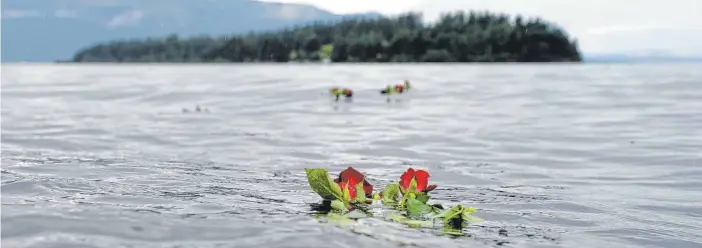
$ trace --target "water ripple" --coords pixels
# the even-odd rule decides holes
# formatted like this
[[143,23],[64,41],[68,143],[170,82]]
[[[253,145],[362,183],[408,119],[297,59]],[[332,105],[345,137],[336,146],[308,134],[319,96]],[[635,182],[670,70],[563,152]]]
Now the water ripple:
[[[659,65],[332,65],[21,65],[3,64],[2,75],[2,246],[14,247],[328,247],[702,247],[702,236],[697,229],[702,223],[702,128],[702,75],[695,64]],[[476,207],[484,223],[467,227],[467,237],[451,238],[433,230],[418,230],[376,219],[364,219],[352,226],[340,227],[314,219],[312,205],[320,199],[308,188],[303,167],[321,167],[337,172],[351,165],[366,173],[376,188],[394,181],[409,166],[428,169],[432,174],[431,181],[439,185],[432,199],[445,204],[460,203]],[[388,99],[376,93],[381,87],[410,78],[416,87],[408,94]],[[353,100],[335,102],[326,93],[331,86],[350,87],[357,93]],[[209,111],[195,113],[196,105]]]

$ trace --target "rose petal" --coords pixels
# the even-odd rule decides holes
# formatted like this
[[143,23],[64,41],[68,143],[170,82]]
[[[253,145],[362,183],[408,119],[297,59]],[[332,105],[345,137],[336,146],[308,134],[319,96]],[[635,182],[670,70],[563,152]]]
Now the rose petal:
[[[349,181],[351,177],[354,181],[355,182],[359,182],[363,181],[363,186],[366,196],[372,196],[372,194],[373,186],[365,179],[365,175],[355,169],[349,166],[346,170],[342,171],[339,175],[339,180],[342,181]],[[354,191],[356,183],[352,183],[353,188]]]
[[417,191],[424,191],[428,183],[429,173],[423,170],[417,170],[414,175],[417,181]]
[[400,180],[400,184],[403,189],[408,189],[411,181],[414,176],[415,172],[414,169],[410,168],[408,168],[406,172],[401,175]]
[[356,193],[356,191],[355,187],[352,187],[351,184],[348,184],[349,188],[349,195],[350,197],[348,198],[352,200],[355,199],[357,191]]
[[361,181],[354,177],[349,177],[347,182],[346,180],[346,185],[348,188],[350,195],[350,199],[354,199],[356,195],[356,184],[357,186],[360,182]]
[[425,193],[435,189],[436,187],[437,189],[437,185],[428,185],[424,191]]
[[354,199],[356,195],[356,191],[355,187],[352,187],[352,184],[348,182],[340,182],[339,185],[343,192],[345,188],[348,189],[349,195],[349,200],[353,200]]
[[346,181],[347,179],[352,177],[352,178],[356,179],[357,182],[359,182],[365,179],[365,177],[363,174],[351,167],[348,167],[347,169],[343,171],[339,174],[339,179],[340,177],[341,181]]

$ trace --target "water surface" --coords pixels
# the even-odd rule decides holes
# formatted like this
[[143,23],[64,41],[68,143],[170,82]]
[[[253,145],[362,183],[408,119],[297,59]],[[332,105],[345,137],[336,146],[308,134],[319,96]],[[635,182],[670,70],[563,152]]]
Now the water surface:
[[[702,72],[699,64],[499,65],[38,65],[3,64],[2,75],[2,245],[8,247],[486,247],[702,247]],[[350,165],[363,171],[377,189],[395,181],[408,166],[427,169],[438,186],[433,200],[448,205],[460,203],[478,208],[477,215],[487,221],[463,230],[471,236],[453,239],[431,230],[417,230],[375,219],[366,219],[351,227],[339,227],[314,219],[310,205],[320,199],[307,185],[304,167],[327,168],[333,175]],[[401,83],[405,79],[412,80],[415,88],[407,95],[388,101],[377,92],[387,84]],[[331,86],[350,87],[356,92],[353,101],[334,102],[325,92]],[[209,112],[191,112],[198,105]]]

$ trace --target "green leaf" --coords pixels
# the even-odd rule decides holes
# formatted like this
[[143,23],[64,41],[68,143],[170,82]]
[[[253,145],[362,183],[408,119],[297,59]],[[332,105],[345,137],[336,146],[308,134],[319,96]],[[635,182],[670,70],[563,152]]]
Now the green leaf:
[[467,223],[474,222],[479,222],[483,220],[473,216],[470,214],[476,211],[476,209],[471,207],[467,208],[462,205],[457,205],[439,214],[435,217],[439,218],[443,218],[444,224],[451,227],[455,229],[459,229],[465,227]]
[[327,200],[343,199],[343,195],[340,188],[331,178],[326,170],[322,169],[311,169],[305,168],[305,169],[310,187],[324,199]]
[[457,205],[453,207],[447,210],[446,210],[435,217],[443,218],[445,223],[452,219],[458,218],[462,218],[462,215],[464,207],[463,205]]
[[382,194],[382,204],[387,205],[397,204],[397,201],[399,197],[400,192],[400,188],[399,184],[389,184],[383,189]]
[[362,211],[358,210],[354,210],[345,215],[349,218],[354,219],[367,218],[368,216],[367,214]]
[[422,192],[417,194],[416,199],[426,204],[430,198],[431,197],[427,194]]
[[331,208],[338,211],[344,212],[348,211],[348,208],[346,204],[340,200],[334,200],[332,201],[331,202]]
[[401,197],[400,203],[398,207],[401,208],[406,208],[406,202],[409,197],[408,198],[408,194],[403,194],[402,199]]
[[395,212],[390,212],[384,215],[386,220],[391,220],[395,222],[407,224],[409,226],[414,228],[425,227],[433,227],[434,224],[433,221],[421,220],[413,220],[403,215],[399,214]]
[[412,178],[411,183],[410,181],[409,190],[407,191],[412,192],[416,192],[417,190],[417,182],[416,178]]
[[366,200],[364,188],[363,189],[364,184],[362,181],[355,186],[356,188],[356,195],[354,200],[357,202],[361,203],[365,203]]
[[328,183],[330,186],[332,190],[332,194],[338,199],[339,199],[343,198],[343,194],[341,189],[339,185],[336,183],[329,177]]
[[472,223],[482,222],[483,220],[480,218],[476,217],[472,215],[471,214],[477,211],[475,208],[469,207],[468,208],[464,208],[464,210],[462,214],[462,217],[465,222]]
[[430,205],[432,209],[432,211],[431,212],[435,214],[440,214],[443,210],[443,208],[442,208],[435,206],[439,204],[434,204],[436,205]]
[[418,228],[422,227],[429,228],[433,227],[434,223],[432,221],[422,220],[406,220],[404,223],[413,228]]
[[342,183],[343,189],[342,188],[343,194],[342,200],[345,202],[350,202],[350,192],[347,183]]
[[416,199],[410,198],[408,198],[406,202],[407,202],[407,212],[410,217],[421,217],[421,216],[432,212],[432,207]]
[[408,193],[403,194],[402,198],[400,202],[399,208],[407,208],[407,201],[408,199],[412,199],[416,198],[416,194],[408,191],[405,191]]
[[334,213],[331,213],[327,214],[327,220],[332,223],[336,223],[340,225],[350,225],[355,223],[356,222],[352,219],[351,219],[345,215],[338,214]]
[[394,212],[390,212],[384,216],[386,217],[384,218],[397,222],[404,223],[404,222],[409,219],[406,216],[398,214],[399,213]]

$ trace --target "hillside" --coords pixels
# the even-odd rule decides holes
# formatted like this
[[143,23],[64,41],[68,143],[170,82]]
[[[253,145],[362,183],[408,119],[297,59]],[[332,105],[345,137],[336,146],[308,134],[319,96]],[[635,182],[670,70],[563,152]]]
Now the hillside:
[[631,54],[623,53],[599,54],[589,54],[584,57],[584,61],[588,62],[599,63],[676,63],[680,62],[684,63],[689,62],[702,62],[702,57],[683,57],[665,52],[648,52],[646,53]]
[[333,23],[322,23],[272,32],[256,33],[215,38],[203,37],[184,39],[174,36],[159,39],[119,41],[92,46],[78,52],[74,57],[73,62],[274,62],[330,60],[336,62],[570,62],[582,60],[576,41],[554,25],[538,18],[526,20],[518,16],[514,18],[504,15],[485,12],[457,12],[443,15],[436,24],[424,25],[421,14],[409,13],[390,18],[369,19],[363,20],[354,19]]
[[[334,14],[309,5],[269,3],[245,0],[59,0],[2,0],[2,61],[54,61],[60,59],[69,59],[78,49],[101,42],[113,40],[165,36],[173,33],[184,36],[197,35],[220,35],[252,31],[273,30],[285,27],[303,24],[316,20],[328,21],[341,19],[348,16]],[[380,17],[378,13],[363,13],[349,16]]]

